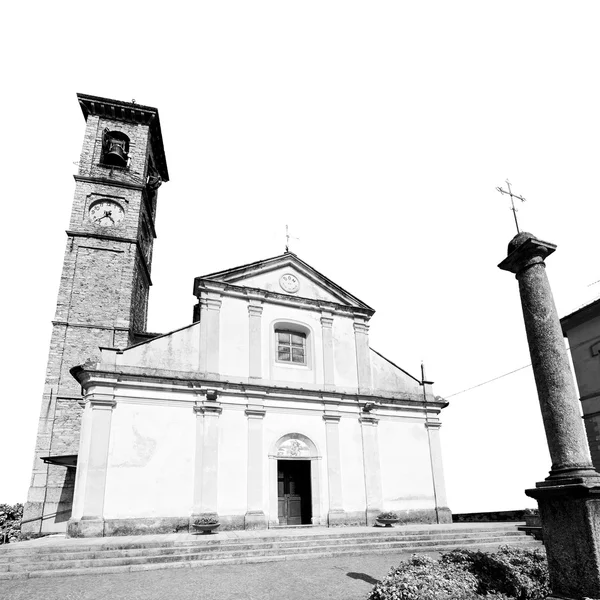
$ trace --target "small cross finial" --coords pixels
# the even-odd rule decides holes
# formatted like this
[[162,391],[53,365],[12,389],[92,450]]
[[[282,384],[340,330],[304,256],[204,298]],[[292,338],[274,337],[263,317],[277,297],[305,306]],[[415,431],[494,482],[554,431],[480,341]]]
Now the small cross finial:
[[286,239],[285,252],[288,253],[289,251],[289,240],[292,239],[299,240],[299,238],[291,236],[290,237],[288,225],[286,223]]
[[516,198],[524,202],[526,201],[524,197],[514,194],[511,189],[511,185],[508,179],[506,179],[506,183],[509,191],[507,191],[500,187],[496,187],[496,190],[503,194],[508,194],[511,199],[511,206],[510,210],[512,210],[514,216],[517,232],[520,233],[519,226],[516,214],[517,210],[515,207],[513,198]]

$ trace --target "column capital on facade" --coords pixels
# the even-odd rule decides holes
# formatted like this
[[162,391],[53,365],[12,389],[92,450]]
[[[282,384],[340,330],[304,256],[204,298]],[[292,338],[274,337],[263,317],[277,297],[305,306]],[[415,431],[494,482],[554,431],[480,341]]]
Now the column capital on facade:
[[86,396],[85,402],[95,409],[113,409],[117,403],[112,394],[99,394],[93,393]]
[[249,316],[254,316],[259,317],[262,315],[264,306],[263,308],[263,304],[257,301],[251,300],[248,305],[248,312]]
[[266,414],[266,409],[263,407],[253,406],[249,406],[245,409],[245,413],[248,418],[260,419],[264,418]]
[[326,424],[327,423],[339,424],[341,417],[341,413],[327,412],[322,417]]
[[439,430],[443,424],[439,421],[425,421],[424,426],[428,429],[437,429]]
[[322,312],[321,315],[320,321],[323,328],[332,328],[333,322],[333,314],[329,313]]
[[379,419],[376,417],[372,415],[368,414],[362,414],[359,418],[359,422],[363,425],[371,426],[375,427],[378,425]]
[[364,321],[359,321],[355,320],[353,325],[355,334],[368,334],[369,329],[369,325]]
[[201,310],[211,310],[220,311],[221,306],[223,301],[218,297],[202,297],[199,301]]

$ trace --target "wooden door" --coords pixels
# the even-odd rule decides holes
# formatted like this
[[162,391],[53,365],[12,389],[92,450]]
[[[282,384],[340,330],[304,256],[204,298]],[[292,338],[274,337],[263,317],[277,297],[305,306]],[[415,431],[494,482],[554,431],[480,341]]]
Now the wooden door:
[[305,503],[310,500],[302,490],[303,478],[303,473],[298,470],[299,465],[298,462],[290,461],[278,461],[278,517],[280,525],[299,525],[303,523],[302,518],[303,514],[306,510]]

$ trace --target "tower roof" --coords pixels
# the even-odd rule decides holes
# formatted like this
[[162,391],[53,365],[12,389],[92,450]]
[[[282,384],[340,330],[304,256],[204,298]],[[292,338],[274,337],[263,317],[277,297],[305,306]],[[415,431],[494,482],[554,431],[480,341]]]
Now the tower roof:
[[169,178],[162,136],[159,114],[156,108],[142,105],[134,102],[126,102],[78,93],[77,95],[81,109],[86,120],[90,114],[111,119],[137,124],[143,124],[149,127],[156,166],[163,180],[168,182]]

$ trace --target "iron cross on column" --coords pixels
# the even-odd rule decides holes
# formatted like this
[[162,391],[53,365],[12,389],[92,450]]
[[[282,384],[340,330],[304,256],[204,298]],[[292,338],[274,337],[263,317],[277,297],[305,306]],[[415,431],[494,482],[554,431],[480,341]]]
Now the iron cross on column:
[[516,214],[517,210],[515,207],[513,198],[516,198],[524,202],[526,201],[524,197],[514,194],[511,189],[511,185],[508,179],[506,179],[506,183],[509,191],[507,191],[500,187],[496,187],[496,190],[503,194],[508,194],[511,199],[511,209],[513,212],[514,217],[517,230],[518,233],[520,233],[519,227]]

